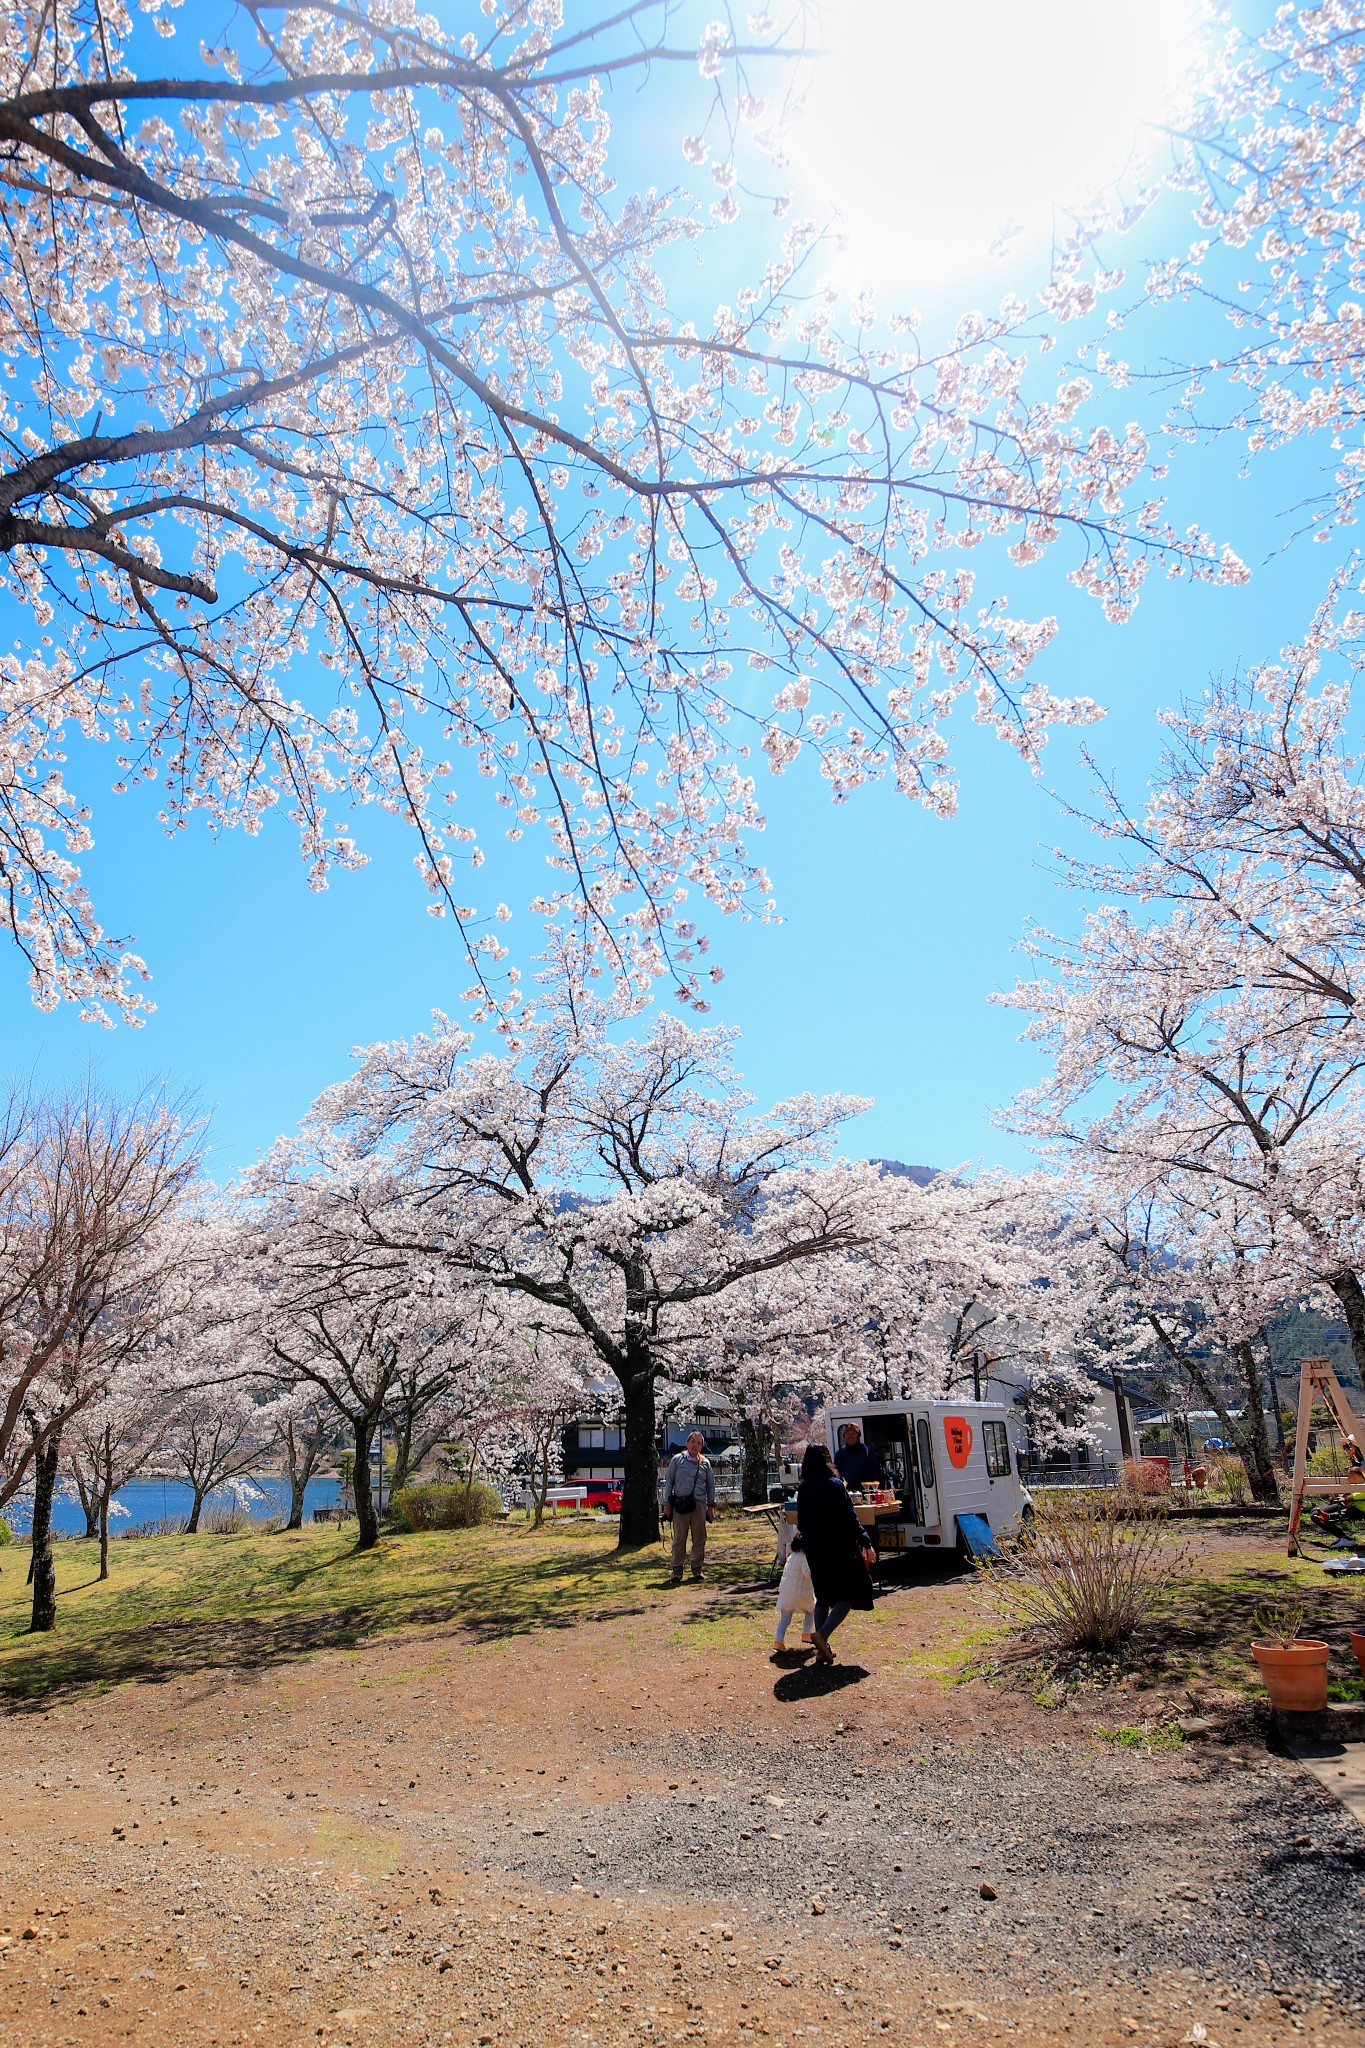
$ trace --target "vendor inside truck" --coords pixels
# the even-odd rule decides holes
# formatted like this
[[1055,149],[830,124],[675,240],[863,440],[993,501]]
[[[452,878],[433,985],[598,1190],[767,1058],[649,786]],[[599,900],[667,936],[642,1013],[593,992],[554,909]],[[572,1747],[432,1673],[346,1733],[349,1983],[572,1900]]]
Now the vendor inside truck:
[[882,1477],[877,1460],[864,1442],[859,1424],[851,1422],[844,1424],[840,1431],[841,1443],[834,1456],[835,1465],[849,1492],[856,1491],[869,1484],[878,1484]]

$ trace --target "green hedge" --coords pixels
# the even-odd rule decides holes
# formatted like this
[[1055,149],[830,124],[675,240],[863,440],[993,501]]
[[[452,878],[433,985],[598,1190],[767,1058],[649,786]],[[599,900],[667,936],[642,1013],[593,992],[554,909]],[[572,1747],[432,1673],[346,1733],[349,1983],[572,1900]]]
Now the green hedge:
[[477,1483],[469,1490],[462,1484],[429,1483],[406,1485],[393,1494],[388,1511],[395,1523],[410,1531],[463,1528],[483,1525],[498,1519],[505,1510],[501,1496],[493,1486]]

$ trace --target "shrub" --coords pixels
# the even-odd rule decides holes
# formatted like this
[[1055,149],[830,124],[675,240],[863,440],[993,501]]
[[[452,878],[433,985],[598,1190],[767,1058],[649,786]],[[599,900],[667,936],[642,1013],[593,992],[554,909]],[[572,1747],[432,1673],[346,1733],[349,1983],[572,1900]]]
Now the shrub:
[[13,1532],[10,1524],[4,1517],[0,1515],[0,1549],[9,1546],[13,1541]]
[[1215,1461],[1215,1487],[1234,1505],[1241,1505],[1246,1501],[1249,1493],[1249,1482],[1245,1467],[1239,1456],[1225,1456]]
[[493,1486],[477,1483],[471,1487],[435,1482],[425,1482],[404,1486],[393,1495],[389,1504],[390,1517],[400,1526],[411,1532],[480,1526],[498,1519],[504,1511],[501,1496]]
[[1050,1652],[1064,1657],[1086,1652],[1112,1653],[1122,1648],[1167,1593],[1186,1553],[1173,1551],[1162,1539],[1162,1517],[1152,1510],[1135,1515],[1132,1498],[1091,1493],[1083,1496],[1059,1496],[1036,1507],[1033,1518],[1004,1561],[986,1566],[985,1573],[995,1605],[1007,1624],[1035,1635]]
[[1166,1467],[1152,1459],[1145,1458],[1135,1459],[1130,1458],[1123,1461],[1120,1485],[1122,1492],[1145,1499],[1169,1495],[1169,1474]]
[[127,1529],[115,1531],[111,1529],[111,1539],[116,1540],[128,1540],[152,1537],[181,1536],[185,1531],[185,1519],[183,1515],[153,1518],[138,1523]]
[[1344,1489],[1349,1466],[1342,1445],[1335,1439],[1325,1445],[1321,1444],[1306,1460],[1306,1470],[1309,1475],[1319,1477],[1342,1478]]
[[216,1535],[238,1535],[255,1530],[258,1526],[248,1510],[237,1503],[228,1503],[220,1506],[206,1508],[201,1517],[200,1527],[203,1532]]

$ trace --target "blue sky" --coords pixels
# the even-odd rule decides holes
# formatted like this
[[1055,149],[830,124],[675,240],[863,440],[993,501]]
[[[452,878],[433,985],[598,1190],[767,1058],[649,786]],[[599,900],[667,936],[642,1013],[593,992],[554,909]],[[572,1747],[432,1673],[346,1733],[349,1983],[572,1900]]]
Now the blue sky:
[[[1018,1043],[1019,1019],[988,1001],[1021,969],[1013,950],[1027,919],[1068,922],[1078,907],[1047,870],[1047,852],[1060,836],[1076,842],[1051,793],[1082,794],[1077,734],[1060,733],[1037,780],[1004,745],[962,719],[956,736],[963,795],[957,818],[939,822],[884,790],[835,809],[817,778],[797,770],[760,788],[769,822],[763,850],[784,918],[773,926],[723,924],[714,953],[726,970],[713,1015],[742,1029],[740,1065],[761,1101],[795,1090],[843,1089],[875,1097],[875,1108],[851,1133],[849,1150],[944,1165],[971,1158],[1025,1164],[1023,1150],[991,1118],[1036,1071],[1034,1056]],[[286,821],[277,818],[259,839],[213,838],[199,825],[166,840],[143,797],[104,797],[111,775],[103,764],[95,780],[97,846],[85,869],[106,927],[131,933],[153,969],[156,1012],[142,1031],[100,1032],[67,1013],[44,1017],[31,1008],[19,955],[0,954],[4,1067],[54,1084],[94,1066],[119,1089],[155,1074],[193,1092],[212,1117],[212,1170],[224,1178],[298,1118],[315,1092],[343,1071],[353,1045],[421,1028],[433,1006],[453,1008],[466,978],[453,929],[428,917],[403,827],[371,811],[358,821],[370,867],[311,894]],[[1084,738],[1138,795],[1157,757],[1156,709],[1222,673],[1267,657],[1298,633],[1326,587],[1329,549],[1303,548],[1265,560],[1283,538],[1282,507],[1309,485],[1304,458],[1261,466],[1243,483],[1227,448],[1181,462],[1176,501],[1256,567],[1249,587],[1223,591],[1153,578],[1131,625],[1114,628],[1063,582],[1064,561],[1018,584],[1020,607],[1058,611],[1063,627],[1037,672],[1058,693],[1093,693],[1110,711]],[[532,922],[521,911],[508,931],[525,968],[537,948]],[[516,904],[527,891],[498,885],[495,844],[483,879]],[[1140,407],[1130,395],[1109,408],[1122,421]],[[1000,289],[993,279],[958,294],[986,298]]]

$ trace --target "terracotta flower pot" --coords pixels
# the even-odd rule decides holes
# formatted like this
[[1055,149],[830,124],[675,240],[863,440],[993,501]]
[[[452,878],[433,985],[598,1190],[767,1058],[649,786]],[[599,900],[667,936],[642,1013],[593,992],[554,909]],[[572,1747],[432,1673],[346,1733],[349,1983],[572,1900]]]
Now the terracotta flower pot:
[[1365,1677],[1365,1631],[1352,1631],[1350,1637],[1351,1645],[1361,1669],[1362,1677]]
[[1203,1489],[1207,1480],[1207,1467],[1202,1464],[1196,1464],[1191,1470],[1191,1477],[1196,1488]]
[[1276,1643],[1252,1642],[1252,1652],[1266,1686],[1273,1707],[1293,1712],[1321,1712],[1327,1706],[1327,1684],[1328,1644],[1312,1639],[1298,1639],[1288,1648]]

